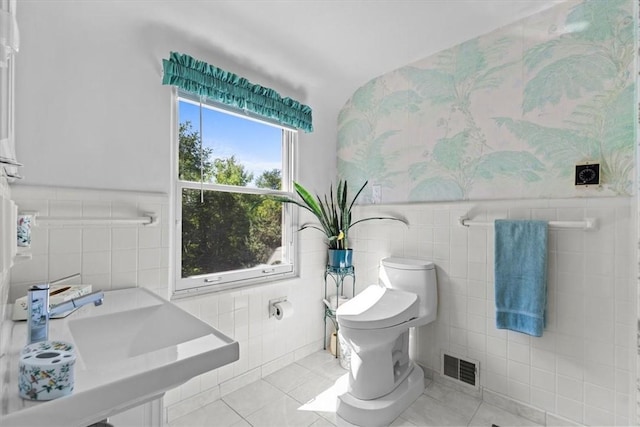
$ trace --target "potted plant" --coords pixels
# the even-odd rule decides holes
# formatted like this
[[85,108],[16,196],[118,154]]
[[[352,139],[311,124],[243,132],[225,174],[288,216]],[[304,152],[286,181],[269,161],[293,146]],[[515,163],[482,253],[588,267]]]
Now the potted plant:
[[325,234],[329,250],[329,266],[337,268],[343,268],[352,266],[352,250],[349,246],[349,232],[352,227],[362,222],[373,220],[392,220],[407,223],[406,219],[387,216],[370,217],[352,221],[352,209],[357,199],[368,183],[367,180],[360,188],[353,199],[349,200],[347,181],[340,180],[338,184],[335,195],[331,184],[329,195],[322,197],[318,195],[313,195],[299,183],[294,182],[295,191],[300,199],[283,197],[278,197],[279,201],[286,203],[293,203],[312,213],[319,223],[305,223],[298,230],[311,228],[316,229]]

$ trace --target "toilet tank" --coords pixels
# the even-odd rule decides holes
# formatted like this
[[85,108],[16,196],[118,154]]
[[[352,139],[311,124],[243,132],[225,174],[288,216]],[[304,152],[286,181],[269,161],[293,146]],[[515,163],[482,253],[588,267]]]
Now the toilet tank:
[[380,283],[388,288],[401,290],[417,294],[419,299],[419,317],[427,317],[430,321],[435,320],[437,308],[437,285],[436,272],[434,263],[427,260],[395,257],[384,258],[380,261],[379,276]]

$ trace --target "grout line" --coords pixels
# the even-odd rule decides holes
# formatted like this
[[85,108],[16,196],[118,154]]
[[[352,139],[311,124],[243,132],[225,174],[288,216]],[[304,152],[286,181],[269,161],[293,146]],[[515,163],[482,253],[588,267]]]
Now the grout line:
[[[470,426],[472,421],[473,421],[483,403],[484,403],[482,399],[480,399],[479,403],[476,409],[467,424],[467,426]],[[492,424],[492,427],[496,425],[494,424]]]
[[220,398],[220,399],[225,406],[226,406],[239,416],[240,418],[248,424],[252,426],[252,424],[250,423],[240,414],[232,407],[226,402],[225,402],[223,397]]

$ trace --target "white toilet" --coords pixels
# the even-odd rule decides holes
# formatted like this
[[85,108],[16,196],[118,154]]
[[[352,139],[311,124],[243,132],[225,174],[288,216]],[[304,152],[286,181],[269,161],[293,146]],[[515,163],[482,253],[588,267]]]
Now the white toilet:
[[435,267],[433,263],[425,260],[397,258],[382,258],[379,270],[379,284],[369,286],[362,292],[339,307],[336,314],[340,333],[350,348],[350,372],[338,381],[348,381],[347,392],[338,397],[337,415],[342,423],[360,426],[387,426],[424,392],[424,375],[422,369],[409,358],[409,328],[427,324],[435,320],[437,307],[437,289]]

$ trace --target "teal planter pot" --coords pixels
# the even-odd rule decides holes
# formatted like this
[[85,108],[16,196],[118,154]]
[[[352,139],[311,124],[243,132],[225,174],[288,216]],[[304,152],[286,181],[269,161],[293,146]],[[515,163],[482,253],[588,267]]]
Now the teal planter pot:
[[328,266],[335,268],[346,268],[352,266],[352,249],[328,249]]

